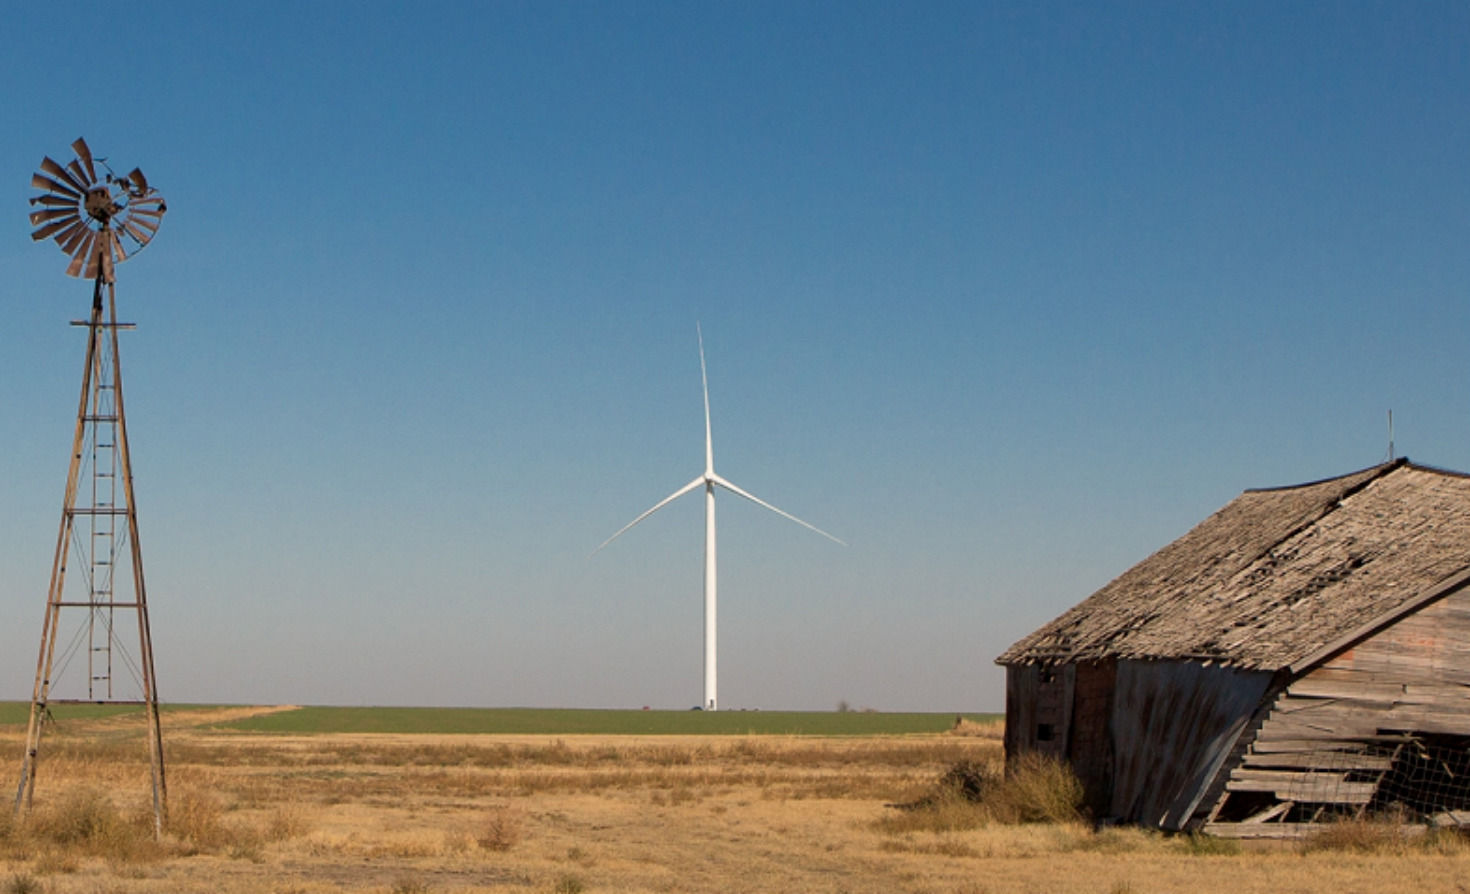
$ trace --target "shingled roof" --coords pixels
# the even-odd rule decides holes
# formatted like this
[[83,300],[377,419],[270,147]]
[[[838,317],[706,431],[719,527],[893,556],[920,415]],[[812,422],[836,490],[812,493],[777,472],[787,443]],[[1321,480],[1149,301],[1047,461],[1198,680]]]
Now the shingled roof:
[[1470,567],[1470,476],[1412,464],[1403,459],[1336,478],[1290,487],[1246,491],[1183,536],[1132,568],[1068,612],[1016,643],[996,660],[998,664],[1063,663],[1103,659],[1199,659],[1247,669],[1274,670],[1291,667],[1373,624],[1410,608]]

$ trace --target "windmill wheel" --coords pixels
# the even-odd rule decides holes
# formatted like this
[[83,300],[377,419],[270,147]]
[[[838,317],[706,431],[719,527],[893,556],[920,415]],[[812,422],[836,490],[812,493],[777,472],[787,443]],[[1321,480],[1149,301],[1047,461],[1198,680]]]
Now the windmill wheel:
[[[155,235],[167,206],[137,167],[124,177],[115,176],[102,158],[95,161],[85,141],[79,138],[71,145],[77,156],[64,167],[46,156],[39,172],[32,176],[32,186],[45,193],[30,199],[31,206],[43,206],[29,215],[35,241],[51,238],[72,258],[65,273],[113,283],[114,266],[146,246]],[[98,179],[97,164],[104,168],[103,178]]]

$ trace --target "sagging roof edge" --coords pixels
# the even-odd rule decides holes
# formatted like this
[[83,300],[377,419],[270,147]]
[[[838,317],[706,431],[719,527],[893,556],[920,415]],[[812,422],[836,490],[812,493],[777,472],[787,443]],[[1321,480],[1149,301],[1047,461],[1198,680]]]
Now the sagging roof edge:
[[[1213,657],[1199,656],[1142,657],[1124,658],[1114,655],[1102,656],[1116,660],[1145,661],[1195,661],[1204,660],[1237,670],[1268,672],[1284,670],[1295,677],[1390,626],[1410,614],[1470,584],[1470,564],[1466,567],[1422,591],[1415,596],[1317,649],[1295,662],[1282,668],[1250,667]],[[1034,659],[1006,663],[997,658],[993,663],[1003,667],[1018,667],[1049,664],[1046,660]],[[1073,659],[1058,664],[1074,663]]]
[[[1430,586],[1405,602],[1362,624],[1287,666],[1252,667],[1215,656],[1138,656],[1127,660],[1202,660],[1241,670],[1268,670],[1285,671],[1297,675],[1378,632],[1426,605],[1470,583],[1470,556],[1466,567]],[[1278,544],[1319,522],[1341,506],[1342,501],[1360,492],[1397,469],[1404,468],[1461,479],[1470,479],[1469,473],[1413,462],[1406,456],[1351,472],[1299,484],[1247,489],[1241,494],[1264,493],[1305,488],[1376,471],[1325,505],[1311,518],[1282,538]],[[1059,660],[1038,656],[1007,662],[1003,654],[994,659],[994,664],[1003,667],[1072,663],[1075,657]],[[1119,655],[1109,654],[1097,657],[1122,660]]]
[[[1400,467],[1408,467],[1415,470],[1458,478],[1470,478],[1469,473],[1432,465],[1414,462],[1405,456],[1350,472],[1321,479],[1294,484],[1252,488],[1248,488],[1242,493],[1265,493],[1290,490],[1309,487],[1351,477],[1374,470],[1379,470],[1380,474],[1367,479],[1371,482],[1386,473]],[[1360,490],[1362,485],[1348,493]]]

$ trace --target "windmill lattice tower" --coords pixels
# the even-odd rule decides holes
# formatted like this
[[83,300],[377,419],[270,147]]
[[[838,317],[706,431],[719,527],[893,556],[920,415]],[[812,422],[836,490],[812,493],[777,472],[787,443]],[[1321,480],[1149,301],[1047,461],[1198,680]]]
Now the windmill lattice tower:
[[[87,328],[89,337],[61,521],[55,551],[16,804],[18,814],[30,810],[37,778],[41,738],[53,704],[130,704],[143,706],[146,721],[155,834],[162,834],[166,811],[166,790],[155,675],[118,352],[118,332],[133,325],[116,322],[115,266],[150,243],[167,208],[138,168],[119,178],[80,138],[71,145],[77,157],[64,166],[46,157],[30,183],[43,193],[30,199],[34,241],[53,238],[71,258],[66,274],[93,280],[91,318],[71,322]],[[136,650],[129,650],[133,627],[137,630]]]

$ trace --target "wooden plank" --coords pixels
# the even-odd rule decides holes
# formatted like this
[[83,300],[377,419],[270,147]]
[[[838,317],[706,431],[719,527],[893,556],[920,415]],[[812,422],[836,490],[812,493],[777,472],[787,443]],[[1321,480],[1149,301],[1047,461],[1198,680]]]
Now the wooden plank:
[[1231,775],[1226,787],[1228,791],[1248,791],[1273,793],[1278,799],[1310,803],[1367,804],[1377,791],[1377,783],[1346,782],[1342,773],[1291,772],[1238,768]]
[[1305,803],[1351,805],[1356,806],[1370,803],[1376,791],[1376,785],[1369,783],[1345,783],[1334,786],[1301,784],[1273,785],[1265,782],[1251,781],[1238,782],[1232,779],[1225,788],[1232,792],[1263,792],[1284,800],[1295,800]]
[[1267,739],[1259,736],[1251,747],[1251,754],[1286,753],[1315,752],[1334,745],[1334,741],[1317,738],[1279,738]]
[[1320,750],[1303,751],[1272,753],[1254,753],[1246,755],[1243,760],[1243,766],[1255,769],[1275,768],[1280,769],[1294,768],[1330,771],[1335,770],[1378,770],[1385,771],[1391,768],[1392,762],[1391,756]]
[[1470,811],[1444,811],[1433,815],[1430,819],[1430,825],[1438,827],[1451,826],[1459,827],[1470,826]]
[[1359,679],[1346,681],[1318,678],[1311,676],[1298,681],[1290,687],[1291,696],[1349,700],[1356,702],[1371,701],[1390,703],[1404,695],[1405,684],[1388,682],[1379,674],[1358,674]]
[[1228,823],[1214,822],[1206,824],[1203,828],[1205,834],[1220,838],[1231,839],[1298,839],[1321,830],[1324,825],[1309,823],[1264,823],[1247,825],[1238,823]]
[[1343,716],[1325,719],[1319,723],[1291,723],[1273,720],[1265,723],[1257,740],[1284,739],[1308,739],[1342,741],[1352,741],[1373,735],[1381,728],[1394,728],[1388,722],[1378,723],[1378,719],[1391,717],[1390,712],[1379,712],[1376,717],[1357,717]]
[[[1331,827],[1331,823],[1279,823],[1271,822],[1247,825],[1240,823],[1216,822],[1204,825],[1202,832],[1215,837],[1234,839],[1299,839]],[[1411,824],[1398,827],[1404,836],[1411,839],[1427,832],[1427,827],[1423,825]]]

